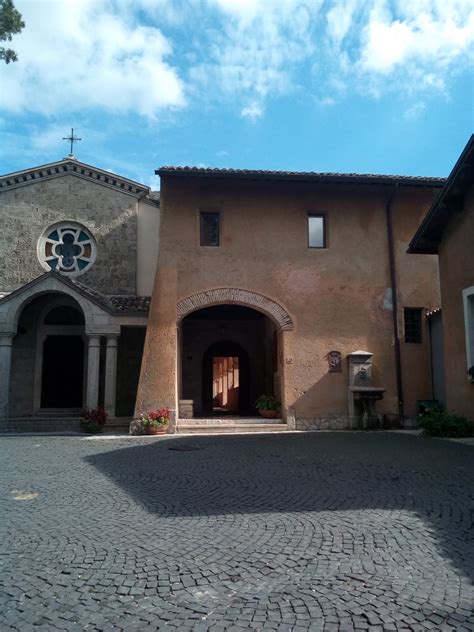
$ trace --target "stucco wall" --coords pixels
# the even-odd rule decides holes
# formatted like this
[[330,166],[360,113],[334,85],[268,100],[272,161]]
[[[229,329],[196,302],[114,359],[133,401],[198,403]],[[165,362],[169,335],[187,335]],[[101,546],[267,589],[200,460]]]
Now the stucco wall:
[[11,292],[44,272],[36,256],[37,242],[44,229],[54,222],[71,219],[82,223],[93,233],[99,247],[97,259],[91,270],[77,278],[85,284],[109,294],[136,293],[137,249],[137,200],[127,194],[87,181],[70,173],[54,179],[30,184],[0,193],[0,257],[3,263],[0,291]]
[[[379,408],[382,412],[397,413],[397,404],[391,309],[385,300],[389,279],[385,206],[390,191],[383,188],[285,183],[164,178],[161,190],[161,243],[138,401],[174,403],[176,390],[175,373],[172,377],[159,370],[152,358],[158,343],[166,362],[176,371],[176,335],[172,328],[176,321],[174,295],[179,300],[195,293],[218,287],[242,288],[266,295],[287,309],[295,324],[294,331],[283,332],[281,343],[282,378],[285,404],[296,409],[296,415],[305,418],[347,414],[347,382],[346,355],[358,349],[374,352],[374,382],[388,390]],[[439,305],[437,260],[430,256],[419,266],[405,252],[407,244],[432,200],[432,190],[400,188],[394,203],[397,262],[401,289],[400,305],[432,308]],[[407,414],[416,414],[415,399],[431,397],[427,336],[418,348],[404,352],[405,407]],[[221,211],[221,245],[217,248],[204,248],[199,246],[199,209]],[[309,212],[327,214],[328,248],[310,250],[307,245],[307,216]],[[328,373],[327,354],[333,350],[339,350],[344,358],[342,374]],[[166,283],[166,295],[161,294]]]
[[462,291],[466,288],[474,286],[474,251],[473,247],[474,225],[474,186],[466,197],[464,209],[461,213],[454,215],[444,234],[439,249],[439,257],[441,290],[443,317],[445,374],[446,384],[447,408],[465,416],[474,422],[474,384],[468,382],[464,316]]
[[156,268],[159,244],[159,231],[160,211],[158,205],[149,203],[144,200],[140,200],[138,204],[137,245],[137,294],[141,296],[151,296],[153,289],[154,280]]

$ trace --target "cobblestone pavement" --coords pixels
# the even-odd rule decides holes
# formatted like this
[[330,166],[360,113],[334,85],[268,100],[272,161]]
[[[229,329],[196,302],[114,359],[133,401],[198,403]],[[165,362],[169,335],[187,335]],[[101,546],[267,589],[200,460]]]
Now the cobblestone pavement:
[[191,630],[372,631],[474,630],[472,574],[474,563],[472,516],[474,453],[472,447],[444,441],[386,433],[339,433],[161,438],[1,437],[0,630]]

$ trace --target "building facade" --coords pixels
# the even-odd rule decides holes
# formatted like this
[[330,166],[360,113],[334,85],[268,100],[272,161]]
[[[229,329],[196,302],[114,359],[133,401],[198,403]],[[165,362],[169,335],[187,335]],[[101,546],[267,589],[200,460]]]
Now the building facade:
[[111,417],[133,415],[149,305],[159,240],[159,208],[157,196],[143,185],[87,165],[70,157],[59,162],[5,176],[0,179],[0,252],[2,260],[0,315],[0,416],[15,420],[47,416],[77,415],[82,408],[104,405]]
[[[327,174],[301,174],[164,167],[157,172],[161,178],[161,241],[137,399],[136,414],[159,404],[175,410],[177,418],[227,413],[251,414],[256,397],[269,392],[282,402],[282,413],[290,428],[346,428],[352,424],[347,360],[353,352],[362,350],[373,354],[371,385],[384,390],[384,399],[377,404],[380,415],[413,417],[418,413],[417,400],[432,398],[428,331],[424,311],[439,306],[438,268],[436,256],[416,260],[406,253],[408,242],[444,181],[435,179]],[[227,361],[227,381],[223,380],[222,362]],[[416,333],[416,337],[405,336],[405,327]],[[228,403],[222,407],[222,390]],[[239,394],[234,392],[237,379]]]
[[[439,262],[442,310],[438,313],[438,318],[442,319],[442,341],[443,353],[438,355],[438,362],[443,365],[445,400],[446,409],[466,416],[469,420],[474,421],[474,136],[471,137],[447,180],[440,194],[432,205],[410,244],[409,252],[421,255],[438,255]],[[420,260],[424,257],[413,257]]]
[[[289,429],[349,428],[364,410],[360,392],[377,392],[377,413],[388,418],[413,417],[418,413],[417,401],[433,398],[428,326],[424,313],[440,306],[437,256],[415,257],[406,254],[408,244],[445,180],[433,178],[198,169],[165,167],[159,170],[161,189],[159,199],[148,187],[69,158],[59,162],[0,177],[0,252],[4,261],[0,284],[0,414],[14,428],[18,420],[77,414],[84,407],[106,406],[111,418],[129,419],[147,410],[169,405],[175,419],[255,416],[255,400],[262,394],[273,395],[282,403],[282,416]],[[366,386],[354,388],[348,361],[371,357]]]

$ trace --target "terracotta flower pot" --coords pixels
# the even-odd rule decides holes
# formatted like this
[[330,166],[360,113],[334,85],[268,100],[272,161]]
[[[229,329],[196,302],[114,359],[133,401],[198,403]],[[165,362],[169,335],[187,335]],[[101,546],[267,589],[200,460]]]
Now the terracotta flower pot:
[[153,435],[166,434],[168,431],[168,424],[164,425],[154,426],[148,426],[146,430],[146,434],[149,435]]
[[259,414],[263,417],[269,419],[273,419],[278,417],[280,413],[280,411],[279,410],[259,409]]

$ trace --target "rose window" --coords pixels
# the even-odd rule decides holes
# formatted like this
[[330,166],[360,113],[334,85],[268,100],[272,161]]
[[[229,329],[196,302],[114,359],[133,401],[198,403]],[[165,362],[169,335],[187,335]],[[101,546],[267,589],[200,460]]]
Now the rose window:
[[43,268],[49,271],[53,270],[59,272],[68,274],[72,276],[76,276],[85,272],[93,265],[96,257],[96,243],[94,238],[87,228],[76,222],[62,222],[51,226],[43,233],[38,243],[38,258]]

